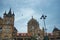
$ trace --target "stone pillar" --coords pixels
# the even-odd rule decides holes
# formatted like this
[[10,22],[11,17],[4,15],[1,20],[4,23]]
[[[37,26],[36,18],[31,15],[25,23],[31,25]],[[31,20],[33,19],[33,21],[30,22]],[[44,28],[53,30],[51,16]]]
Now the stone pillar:
[[24,40],[24,38],[22,39]]

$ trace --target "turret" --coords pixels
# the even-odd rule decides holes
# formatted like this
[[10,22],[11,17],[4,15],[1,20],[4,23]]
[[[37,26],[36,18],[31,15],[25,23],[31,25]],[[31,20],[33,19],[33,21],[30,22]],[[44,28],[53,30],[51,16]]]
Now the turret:
[[7,14],[5,10],[4,17],[4,24],[14,24],[14,15],[15,17],[14,12],[12,14],[11,7],[8,13]]

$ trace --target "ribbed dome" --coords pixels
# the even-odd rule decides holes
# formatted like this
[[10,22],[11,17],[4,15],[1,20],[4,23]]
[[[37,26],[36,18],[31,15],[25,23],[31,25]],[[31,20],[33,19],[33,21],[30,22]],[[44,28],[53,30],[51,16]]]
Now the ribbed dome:
[[28,25],[38,25],[40,24],[36,21],[38,20],[36,20],[32,17],[33,18],[29,20]]

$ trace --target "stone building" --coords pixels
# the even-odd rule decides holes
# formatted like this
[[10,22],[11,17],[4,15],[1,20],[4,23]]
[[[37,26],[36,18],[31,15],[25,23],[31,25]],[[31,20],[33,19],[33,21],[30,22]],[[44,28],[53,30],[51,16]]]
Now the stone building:
[[34,38],[35,36],[37,40],[39,36],[42,40],[44,33],[44,31],[40,29],[39,24],[36,19],[35,20],[32,16],[31,20],[29,20],[27,25],[28,29],[28,33],[32,35]]
[[55,27],[53,30],[53,32],[48,34],[50,40],[60,40],[60,30],[59,29]]
[[12,40],[14,35],[15,37],[17,32],[17,31],[15,27],[14,26],[14,15],[15,17],[14,13],[11,12],[11,8],[8,13],[5,12],[2,19],[0,16],[0,40]]
[[[18,34],[16,38],[16,40],[33,40],[34,37],[34,39],[38,39],[42,40],[44,35],[44,30],[41,30],[39,26],[39,24],[36,19],[33,18],[33,17],[28,21],[27,26],[27,31],[29,32],[25,33],[18,33]],[[39,39],[39,37],[40,37],[40,38]]]

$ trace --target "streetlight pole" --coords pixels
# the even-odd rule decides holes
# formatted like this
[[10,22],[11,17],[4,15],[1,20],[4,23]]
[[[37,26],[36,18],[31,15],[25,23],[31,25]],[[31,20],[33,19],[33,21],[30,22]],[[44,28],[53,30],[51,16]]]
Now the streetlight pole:
[[[46,23],[45,25],[45,20],[47,16],[46,15],[42,15],[40,19],[43,19],[44,25],[44,30],[47,34]],[[45,37],[47,35],[46,33]]]

